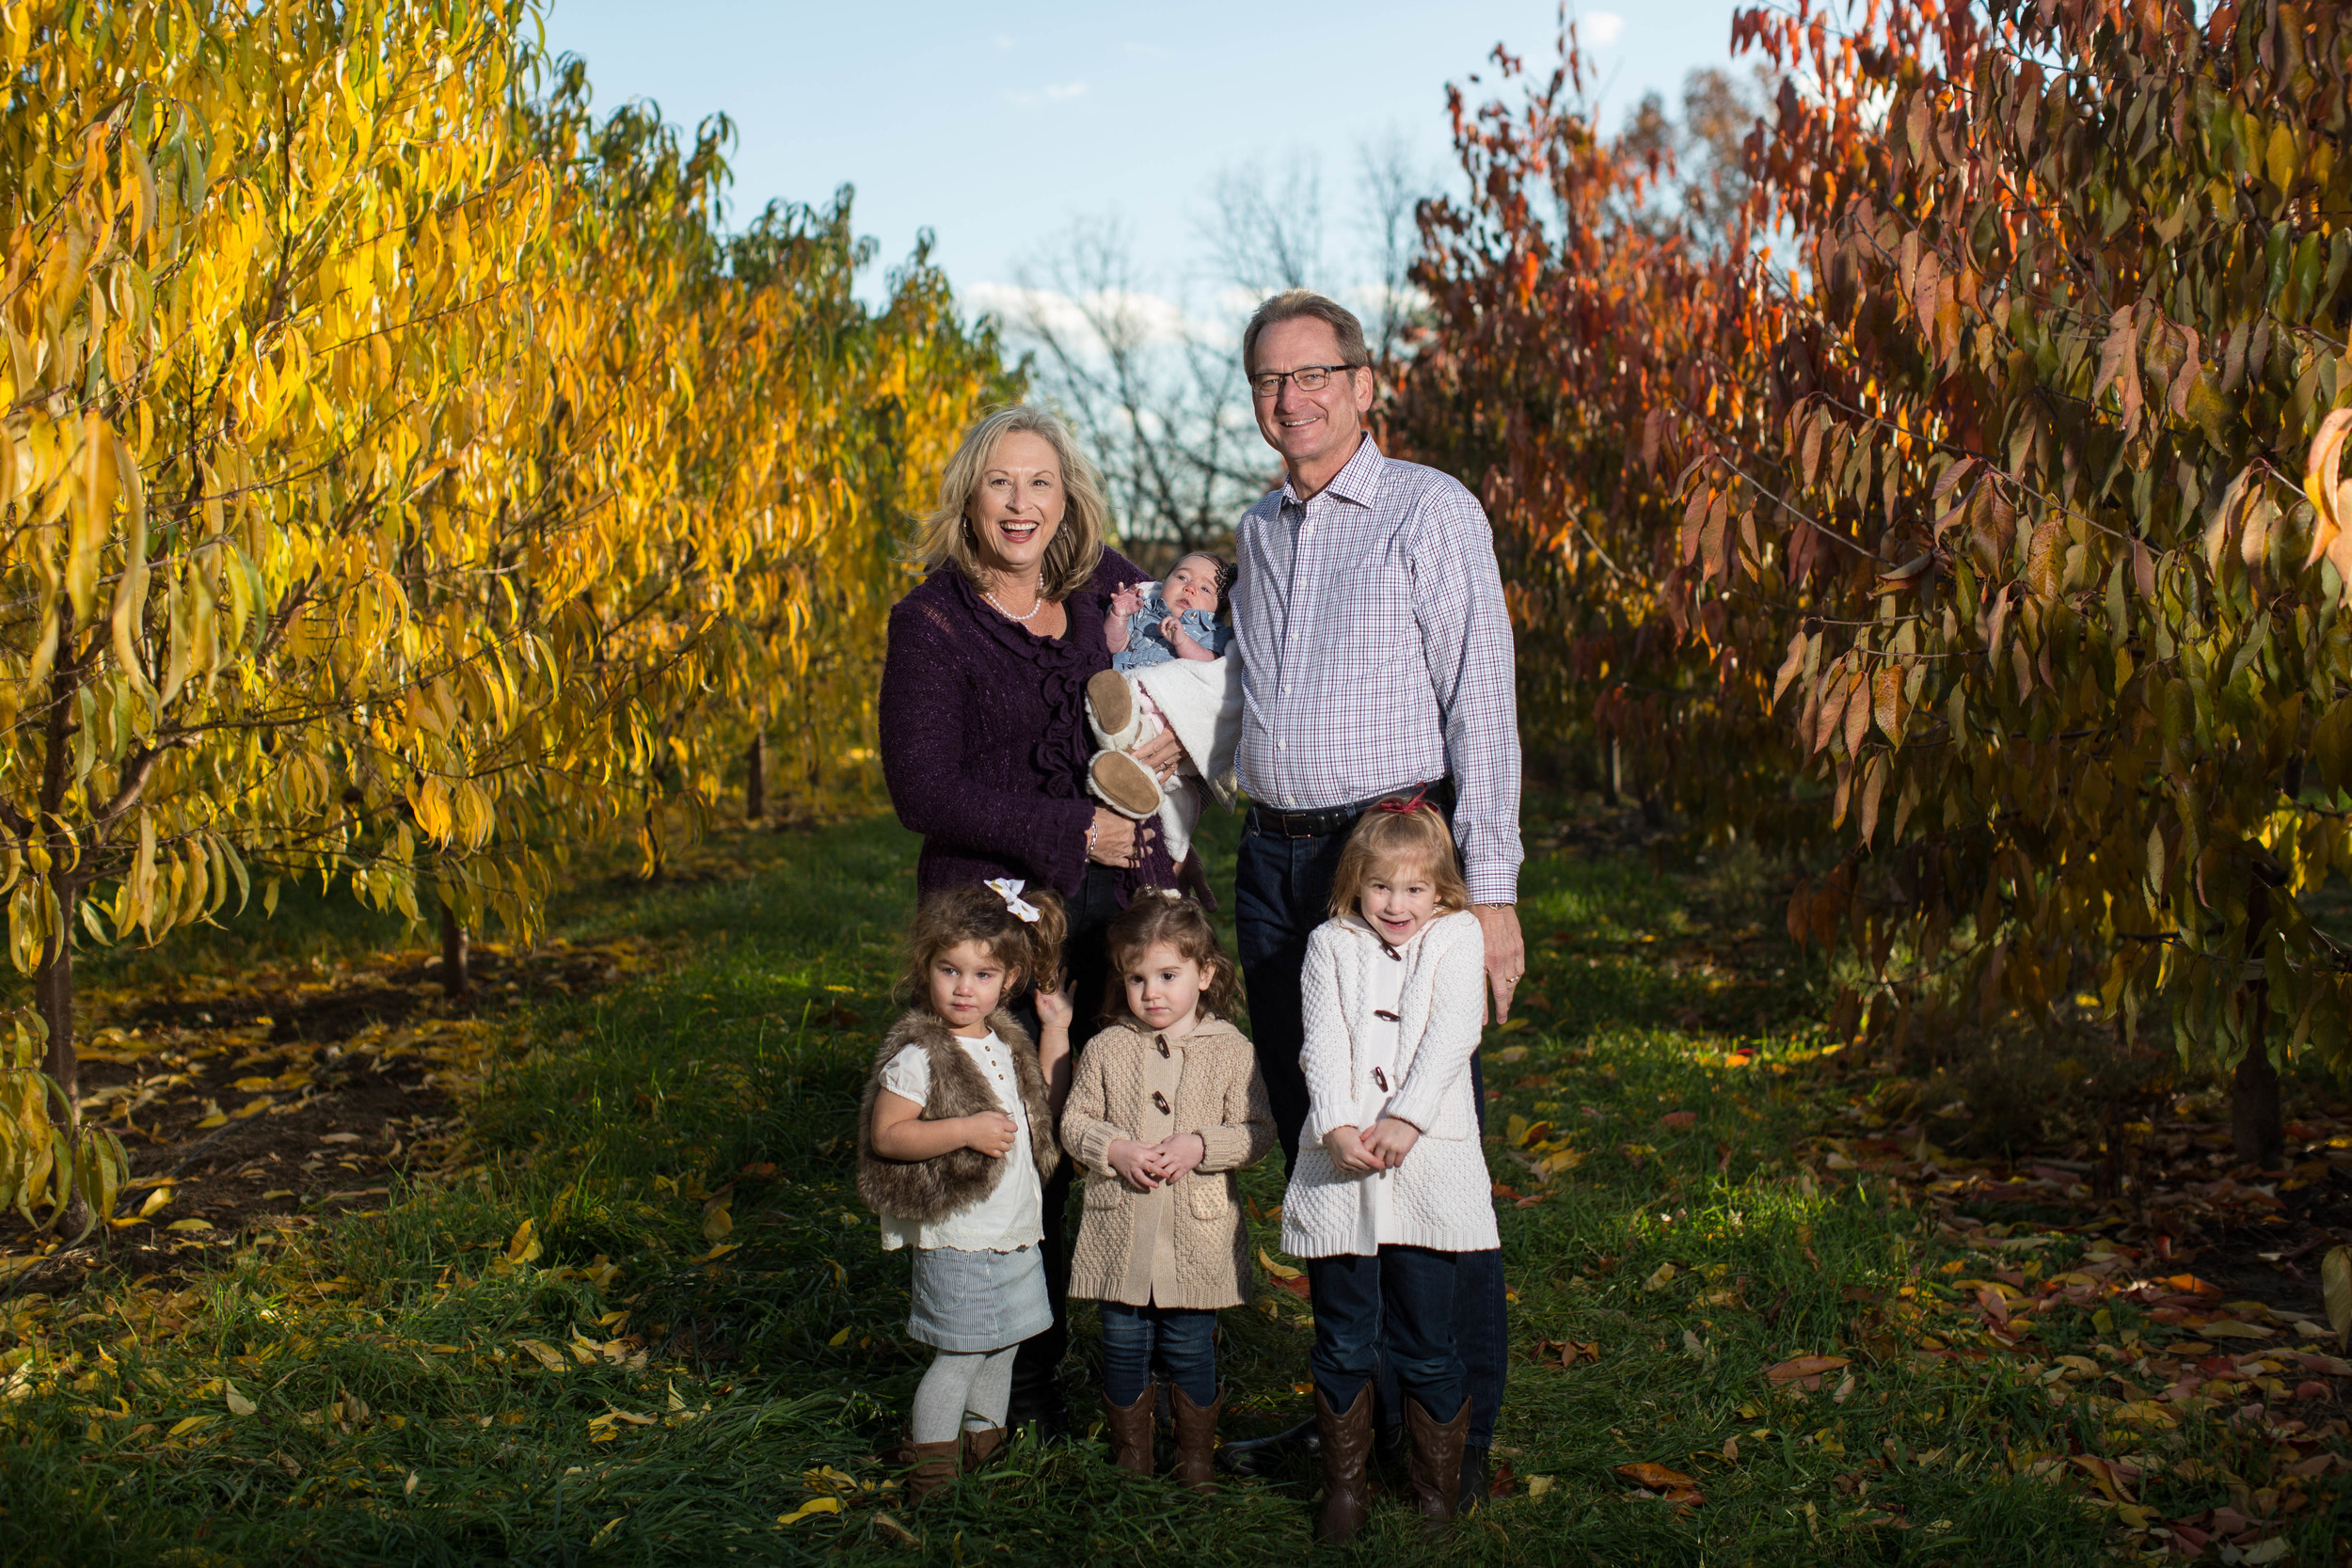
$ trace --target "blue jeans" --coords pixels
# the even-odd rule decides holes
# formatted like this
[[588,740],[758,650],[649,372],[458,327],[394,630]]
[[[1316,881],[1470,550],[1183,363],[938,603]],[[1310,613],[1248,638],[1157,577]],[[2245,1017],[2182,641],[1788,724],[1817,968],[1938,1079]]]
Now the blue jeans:
[[1099,1305],[1103,1332],[1102,1392],[1113,1403],[1125,1409],[1151,1388],[1155,1373],[1182,1389],[1196,1405],[1205,1406],[1215,1402],[1218,1387],[1214,1339],[1216,1313],[1213,1310],[1133,1306],[1105,1300]]
[[1383,1245],[1375,1257],[1345,1255],[1307,1260],[1316,1335],[1310,1364],[1316,1386],[1332,1409],[1345,1411],[1386,1363],[1404,1397],[1414,1400],[1439,1421],[1448,1421],[1463,1406],[1467,1386],[1464,1364],[1458,1352],[1455,1313],[1458,1263],[1466,1255],[1402,1245]]
[[[1295,839],[1252,829],[1245,832],[1239,854],[1235,894],[1236,938],[1248,995],[1253,1044],[1288,1166],[1295,1169],[1297,1143],[1310,1105],[1299,1055],[1303,1041],[1302,972],[1309,937],[1325,919],[1345,832]],[[1472,1402],[1469,1446],[1489,1448],[1507,1377],[1508,1328],[1503,1270],[1499,1251],[1456,1254],[1454,1338]],[[1385,1422],[1402,1420],[1392,1378],[1382,1372],[1379,1391]],[[1485,1103],[1482,1065],[1474,1053],[1471,1064],[1473,1092],[1483,1132]]]

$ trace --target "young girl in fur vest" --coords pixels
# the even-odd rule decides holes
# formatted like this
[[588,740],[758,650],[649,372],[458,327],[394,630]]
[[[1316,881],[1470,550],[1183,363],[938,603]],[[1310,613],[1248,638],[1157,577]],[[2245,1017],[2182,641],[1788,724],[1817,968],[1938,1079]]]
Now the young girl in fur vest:
[[1070,1274],[1070,1298],[1098,1300],[1104,1333],[1103,1398],[1115,1465],[1140,1475],[1152,1471],[1155,1372],[1172,1385],[1177,1478],[1195,1491],[1213,1490],[1212,1452],[1222,1402],[1213,1343],[1217,1310],[1248,1301],[1251,1270],[1234,1172],[1264,1157],[1274,1139],[1272,1117],[1250,1041],[1232,1024],[1234,975],[1200,903],[1167,891],[1140,895],[1107,928],[1115,1022],[1088,1041],[1061,1120],[1062,1141],[1086,1177],[1083,1222]]
[[1370,1503],[1365,1464],[1374,1440],[1372,1373],[1384,1343],[1403,1395],[1414,1502],[1431,1530],[1454,1519],[1470,1402],[1454,1333],[1456,1259],[1500,1246],[1470,1069],[1483,1024],[1484,945],[1444,817],[1417,798],[1367,812],[1342,852],[1327,921],[1311,934],[1301,985],[1306,1036],[1300,1055],[1311,1105],[1282,1212],[1282,1247],[1307,1260],[1316,1333],[1311,1356],[1326,1487],[1319,1535],[1343,1544],[1363,1527]]
[[[917,1500],[964,1470],[977,1469],[1002,1446],[1016,1349],[1052,1323],[1043,1256],[1042,1185],[1058,1163],[1053,1115],[1067,1083],[1071,1002],[1057,990],[1065,917],[1056,895],[1004,879],[936,893],[922,902],[909,936],[906,984],[916,1004],[890,1029],[876,1056],[860,1116],[858,1190],[881,1217],[884,1248],[913,1247],[911,1335],[938,1352],[916,1391],[910,1426],[908,1495]],[[1004,1006],[1035,984],[1041,1037],[1034,1045]]]

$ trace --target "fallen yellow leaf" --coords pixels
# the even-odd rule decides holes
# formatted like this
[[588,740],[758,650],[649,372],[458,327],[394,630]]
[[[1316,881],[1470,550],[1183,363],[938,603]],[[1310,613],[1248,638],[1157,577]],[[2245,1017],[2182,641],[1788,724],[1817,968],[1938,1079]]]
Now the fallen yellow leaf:
[[781,1527],[795,1524],[807,1517],[821,1513],[839,1514],[844,1507],[840,1498],[832,1497],[819,1497],[806,1501],[790,1514],[779,1515],[777,1522]]

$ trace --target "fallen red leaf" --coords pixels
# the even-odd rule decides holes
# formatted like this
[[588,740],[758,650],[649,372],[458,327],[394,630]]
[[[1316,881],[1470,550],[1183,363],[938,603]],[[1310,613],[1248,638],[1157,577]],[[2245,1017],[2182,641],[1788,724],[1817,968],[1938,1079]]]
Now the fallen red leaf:
[[1687,1110],[1678,1110],[1665,1114],[1659,1118],[1659,1126],[1672,1130],[1682,1130],[1692,1126],[1697,1118],[1697,1113]]
[[1808,1392],[1820,1388],[1823,1374],[1848,1365],[1850,1358],[1840,1356],[1804,1355],[1792,1358],[1766,1370],[1766,1377],[1774,1386],[1787,1386],[1793,1384]]
[[1500,1498],[1510,1497],[1515,1485],[1515,1476],[1511,1464],[1507,1460],[1496,1468],[1489,1489],[1489,1497]]
[[1271,1282],[1303,1301],[1311,1300],[1311,1288],[1308,1278],[1302,1274],[1293,1277],[1274,1276]]
[[1613,1471],[1617,1476],[1632,1484],[1661,1492],[1692,1487],[1695,1484],[1694,1478],[1655,1462],[1634,1462],[1614,1466]]

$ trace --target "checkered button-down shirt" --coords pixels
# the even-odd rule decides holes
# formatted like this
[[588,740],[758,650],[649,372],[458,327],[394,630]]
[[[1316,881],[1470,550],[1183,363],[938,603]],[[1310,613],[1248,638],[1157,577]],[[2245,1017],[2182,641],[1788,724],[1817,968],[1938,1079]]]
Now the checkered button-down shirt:
[[1253,800],[1279,809],[1326,810],[1451,775],[1457,794],[1454,823],[1475,902],[1513,903],[1521,851],[1518,826],[1520,777],[1512,635],[1487,519],[1476,499],[1456,480],[1430,467],[1385,458],[1368,436],[1333,481],[1302,504],[1288,481],[1247,512],[1236,529],[1239,576],[1233,597],[1246,699],[1238,777]]

